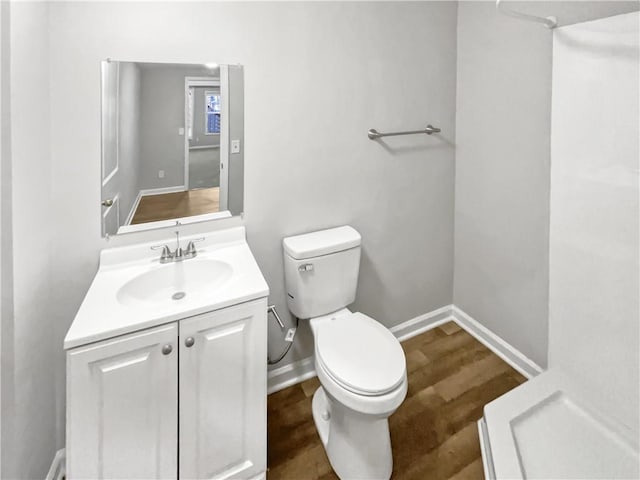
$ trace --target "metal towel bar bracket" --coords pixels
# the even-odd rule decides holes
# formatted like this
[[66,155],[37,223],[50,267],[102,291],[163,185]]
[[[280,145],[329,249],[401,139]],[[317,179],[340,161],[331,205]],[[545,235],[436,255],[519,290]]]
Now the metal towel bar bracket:
[[368,138],[372,140],[384,137],[391,136],[409,135],[418,134],[425,134],[429,135],[441,132],[441,128],[436,128],[429,124],[425,129],[421,130],[409,131],[399,132],[381,133],[374,129],[370,129],[368,132]]

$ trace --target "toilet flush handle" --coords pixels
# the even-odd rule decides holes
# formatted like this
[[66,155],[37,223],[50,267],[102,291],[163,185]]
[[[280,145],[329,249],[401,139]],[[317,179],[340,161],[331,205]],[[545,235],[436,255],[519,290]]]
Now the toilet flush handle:
[[307,263],[299,266],[298,269],[300,272],[304,272],[313,271],[314,268],[312,263]]

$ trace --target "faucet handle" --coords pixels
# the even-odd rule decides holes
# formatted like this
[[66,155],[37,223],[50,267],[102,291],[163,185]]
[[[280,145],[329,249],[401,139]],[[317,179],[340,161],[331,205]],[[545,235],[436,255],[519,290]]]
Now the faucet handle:
[[150,246],[151,250],[155,250],[162,249],[162,251],[160,259],[160,263],[167,263],[172,260],[173,256],[173,255],[170,250],[170,248],[166,245],[156,245],[154,246]]
[[196,256],[197,256],[197,250],[195,247],[195,243],[205,240],[205,237],[200,237],[189,241],[186,249],[184,255],[185,258],[192,258]]

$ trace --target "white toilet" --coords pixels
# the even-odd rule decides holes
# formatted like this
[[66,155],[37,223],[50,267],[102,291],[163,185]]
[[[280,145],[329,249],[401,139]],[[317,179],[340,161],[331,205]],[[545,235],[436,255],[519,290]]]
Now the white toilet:
[[394,335],[379,322],[359,312],[353,313],[344,307],[354,302],[359,270],[361,235],[349,225],[287,238],[283,239],[286,289],[289,309],[298,319],[309,319],[315,342],[315,367],[321,386],[314,394],[312,408],[315,423],[333,469],[341,479],[390,479],[393,467],[388,418],[402,404],[407,392],[406,364],[403,350]]

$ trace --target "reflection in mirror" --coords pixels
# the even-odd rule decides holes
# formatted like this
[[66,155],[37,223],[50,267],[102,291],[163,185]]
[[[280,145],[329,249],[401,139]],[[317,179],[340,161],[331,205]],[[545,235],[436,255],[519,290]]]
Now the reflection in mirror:
[[102,230],[103,236],[186,223],[223,218],[241,214],[243,210],[243,152],[244,148],[243,103],[243,69],[239,65],[142,63],[107,60],[102,62]]

